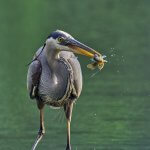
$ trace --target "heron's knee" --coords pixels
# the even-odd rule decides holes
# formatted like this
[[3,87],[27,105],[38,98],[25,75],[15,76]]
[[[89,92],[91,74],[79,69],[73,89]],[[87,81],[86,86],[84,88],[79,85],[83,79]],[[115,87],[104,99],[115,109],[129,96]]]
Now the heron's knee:
[[40,129],[38,133],[40,135],[45,135],[45,129]]

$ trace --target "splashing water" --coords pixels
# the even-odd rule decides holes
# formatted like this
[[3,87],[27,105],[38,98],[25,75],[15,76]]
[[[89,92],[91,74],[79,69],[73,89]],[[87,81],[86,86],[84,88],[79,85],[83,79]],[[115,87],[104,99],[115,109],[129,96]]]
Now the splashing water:
[[100,73],[100,70],[97,70],[96,72],[92,74],[89,78],[93,78],[99,71]]

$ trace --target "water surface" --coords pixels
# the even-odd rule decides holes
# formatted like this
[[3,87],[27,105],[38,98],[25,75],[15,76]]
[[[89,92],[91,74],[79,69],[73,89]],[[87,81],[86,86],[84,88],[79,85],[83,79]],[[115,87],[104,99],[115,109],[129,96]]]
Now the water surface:
[[[15,1],[1,1],[0,10],[0,70],[0,141],[0,150],[26,150],[31,148],[37,133],[39,125],[39,115],[35,102],[29,99],[26,89],[26,79],[27,65],[37,48],[41,46],[50,32],[56,29],[61,29],[68,32],[81,41],[106,55],[108,62],[102,71],[91,78],[89,77],[96,71],[92,72],[85,67],[91,61],[86,58],[78,57],[82,65],[84,80],[84,84],[82,93],[74,108],[71,129],[72,141],[72,150],[150,150],[150,83],[149,79],[150,75],[149,65],[150,47],[149,38],[150,40],[149,23],[150,10],[149,8],[150,2],[147,0],[139,1],[141,0],[133,1],[128,0],[124,1],[117,0],[113,1],[106,0],[94,1],[87,0],[83,2],[79,1],[42,1],[38,0],[30,2],[26,1]],[[45,118],[46,134],[42,141],[37,149],[40,150],[44,149],[59,150],[65,149],[66,137],[66,125],[65,118],[62,110],[52,110],[47,106],[45,109]]]

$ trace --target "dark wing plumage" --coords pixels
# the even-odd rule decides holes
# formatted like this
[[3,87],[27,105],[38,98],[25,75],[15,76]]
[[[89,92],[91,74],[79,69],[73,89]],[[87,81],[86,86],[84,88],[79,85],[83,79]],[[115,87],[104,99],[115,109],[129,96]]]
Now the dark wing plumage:
[[33,99],[38,97],[38,86],[40,81],[41,71],[42,73],[42,68],[41,64],[39,60],[34,60],[29,66],[27,77],[27,88],[29,92],[30,98]]

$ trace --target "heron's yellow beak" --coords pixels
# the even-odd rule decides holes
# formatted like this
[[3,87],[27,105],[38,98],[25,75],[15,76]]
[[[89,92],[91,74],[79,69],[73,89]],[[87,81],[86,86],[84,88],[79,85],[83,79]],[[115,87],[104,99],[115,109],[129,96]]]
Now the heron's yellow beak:
[[78,41],[74,39],[68,39],[67,42],[67,46],[71,48],[73,52],[79,54],[84,55],[88,57],[93,58],[96,53],[98,56],[101,56],[101,54],[95,50]]
[[77,46],[70,45],[69,47],[72,48],[75,53],[87,56],[88,57],[93,58],[94,56],[95,55],[91,52]]

